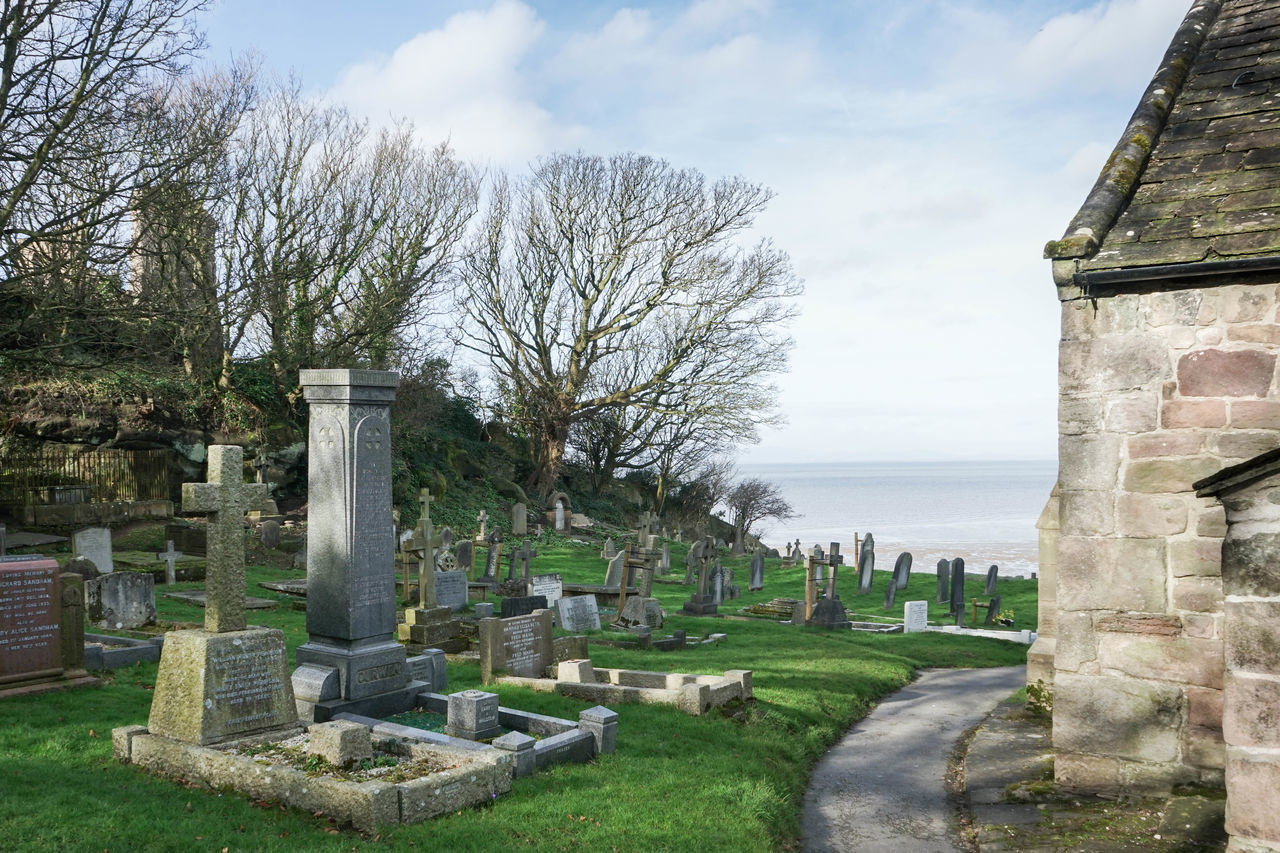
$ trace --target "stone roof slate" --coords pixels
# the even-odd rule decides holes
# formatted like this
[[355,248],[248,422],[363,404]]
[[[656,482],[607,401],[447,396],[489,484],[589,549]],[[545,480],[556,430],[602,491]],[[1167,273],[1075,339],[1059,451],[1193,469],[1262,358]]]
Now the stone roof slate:
[[1076,259],[1076,271],[1084,272],[1280,255],[1280,0],[1202,0],[1193,5],[1097,183],[1062,239],[1048,243],[1044,255],[1057,260]]

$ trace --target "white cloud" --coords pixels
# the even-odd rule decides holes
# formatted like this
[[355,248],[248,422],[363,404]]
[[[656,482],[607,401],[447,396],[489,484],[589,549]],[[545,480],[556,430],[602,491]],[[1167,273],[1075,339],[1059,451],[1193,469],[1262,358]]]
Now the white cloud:
[[543,36],[547,27],[532,8],[515,0],[500,0],[487,10],[462,12],[451,16],[441,28],[415,35],[396,48],[392,55],[359,63],[345,70],[328,96],[378,120],[406,117],[413,121],[425,142],[432,143],[448,138],[462,157],[482,162],[490,161],[501,165],[522,166],[532,157],[570,142],[579,130],[562,122],[540,105],[522,67]]

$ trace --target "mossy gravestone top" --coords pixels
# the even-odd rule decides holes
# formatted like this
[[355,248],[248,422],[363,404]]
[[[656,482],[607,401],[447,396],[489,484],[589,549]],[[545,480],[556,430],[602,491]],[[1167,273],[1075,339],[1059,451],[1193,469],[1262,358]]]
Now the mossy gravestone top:
[[201,745],[265,734],[286,733],[298,725],[283,633],[276,629],[246,627],[243,514],[266,503],[267,485],[243,483],[243,452],[237,445],[210,445],[208,459],[209,482],[183,484],[183,511],[209,514],[205,629],[168,632],[162,653],[148,726],[152,734]]

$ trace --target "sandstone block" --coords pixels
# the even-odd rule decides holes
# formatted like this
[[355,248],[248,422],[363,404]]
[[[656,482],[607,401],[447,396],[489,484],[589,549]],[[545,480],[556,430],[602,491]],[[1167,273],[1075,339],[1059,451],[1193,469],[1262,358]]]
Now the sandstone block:
[[1173,585],[1173,605],[1175,609],[1203,613],[1221,613],[1223,598],[1221,577],[1206,577],[1192,576],[1177,578]]
[[1136,679],[1161,679],[1178,683],[1221,689],[1223,677],[1222,642],[1215,640],[1163,637],[1148,635],[1100,633],[1098,639],[1099,659],[1104,671],[1123,673]]
[[1191,456],[1197,454],[1203,449],[1205,437],[1203,433],[1188,431],[1152,433],[1132,436],[1128,442],[1127,454],[1130,459],[1139,459],[1157,457]]
[[1225,512],[1221,504],[1215,504],[1206,507],[1202,505],[1195,513],[1196,517],[1195,530],[1198,536],[1203,537],[1218,538],[1220,539],[1226,535],[1227,531]]
[[1225,702],[1222,711],[1221,724],[1225,741],[1232,746],[1255,747],[1270,749],[1280,749],[1280,679],[1229,671],[1225,680]]
[[1222,318],[1229,323],[1246,323],[1259,321],[1267,315],[1271,300],[1266,288],[1255,286],[1237,286],[1223,287],[1220,296]]
[[1187,613],[1183,615],[1184,636],[1205,639],[1222,637],[1219,625],[1221,621],[1221,614]]
[[1165,542],[1161,539],[1103,539],[1063,536],[1059,544],[1059,563],[1058,602],[1061,610],[1125,610],[1149,613],[1162,612],[1166,609],[1165,574]]
[[1061,338],[1065,341],[1075,341],[1094,337],[1094,323],[1096,312],[1090,301],[1084,300],[1062,302],[1061,327]]
[[1076,672],[1081,669],[1082,665],[1097,658],[1097,636],[1094,629],[1092,615],[1088,612],[1063,612],[1059,611],[1057,640],[1055,647],[1055,666],[1058,671]]
[[1126,493],[1121,493],[1117,503],[1117,532],[1122,535],[1137,537],[1152,537],[1181,534],[1187,529],[1188,511],[1185,499],[1176,496]]
[[1067,790],[1096,793],[1113,793],[1120,790],[1120,763],[1117,759],[1084,754],[1076,754],[1059,751],[1055,757],[1054,767],[1056,783]]
[[1174,577],[1201,576],[1219,576],[1221,572],[1222,547],[1219,540],[1211,538],[1200,538],[1169,543],[1169,558],[1170,570]]
[[1280,433],[1272,431],[1228,431],[1217,436],[1213,443],[1213,447],[1217,454],[1228,459],[1248,459],[1280,446]]
[[349,768],[372,756],[371,730],[366,726],[352,721],[338,720],[313,725],[307,730],[310,736],[306,752],[319,756],[335,767]]
[[1213,327],[1206,327],[1197,330],[1195,338],[1197,344],[1207,347],[1213,347],[1219,345],[1222,341],[1224,337],[1223,333],[1220,329]]
[[1209,428],[1221,428],[1227,424],[1226,405],[1223,400],[1189,400],[1173,399],[1164,401],[1161,410],[1160,425],[1166,429]]
[[1219,288],[1213,288],[1202,291],[1202,298],[1200,308],[1197,317],[1197,323],[1202,326],[1207,326],[1216,322],[1220,313],[1220,301]]
[[1280,402],[1269,400],[1262,401],[1254,400],[1232,400],[1231,405],[1231,426],[1237,429],[1280,429]]
[[1172,372],[1166,344],[1156,335],[1124,335],[1090,340],[1064,341],[1059,347],[1059,376],[1061,392],[1065,394],[1138,390],[1172,376]]
[[1252,755],[1245,748],[1229,747],[1227,751],[1226,784],[1229,802],[1225,829],[1232,835],[1268,841],[1280,847],[1280,808],[1276,808],[1276,791],[1280,791],[1280,762],[1274,758]]
[[1142,328],[1144,316],[1139,304],[1141,297],[1136,294],[1120,294],[1107,299],[1099,300],[1095,330],[1096,335],[1129,335],[1138,331]]
[[1179,359],[1177,373],[1180,394],[1184,397],[1265,397],[1270,389],[1275,370],[1276,354],[1255,350],[1237,350],[1205,349],[1187,353]]
[[1112,676],[1088,676],[1059,672],[1056,677],[1053,722],[1053,746],[1062,752],[1150,762],[1170,762],[1177,759],[1183,706],[1182,692],[1177,686]]
[[1256,525],[1236,525],[1222,544],[1222,575],[1225,595],[1272,597],[1280,595],[1280,547],[1280,533],[1258,530]]
[[1065,397],[1060,400],[1058,416],[1060,434],[1071,435],[1092,434],[1101,431],[1103,425],[1105,402],[1097,395],[1082,397]]
[[1197,456],[1180,459],[1153,459],[1133,461],[1126,465],[1123,480],[1125,489],[1131,492],[1154,493],[1178,493],[1191,491],[1191,484],[1220,470],[1222,466],[1221,461],[1209,456]]
[[1249,325],[1233,326],[1228,328],[1229,340],[1238,342],[1259,343],[1271,345],[1280,345],[1280,325],[1270,324]]
[[1239,601],[1228,599],[1223,606],[1226,623],[1225,639],[1226,663],[1230,669],[1280,677],[1280,601]]
[[[1224,701],[1224,690],[1202,687],[1188,687],[1186,692],[1188,708],[1188,722],[1192,725],[1212,729],[1221,729],[1223,725]],[[1227,675],[1224,681],[1229,683],[1231,675]]]
[[1142,433],[1156,430],[1160,406],[1159,395],[1153,392],[1142,392],[1123,396],[1109,401],[1107,405],[1105,423],[1107,431],[1126,433]]
[[1181,617],[1177,615],[1130,613],[1118,613],[1097,618],[1095,624],[1097,631],[1102,632],[1140,634],[1171,637],[1180,636],[1183,632],[1183,622]]
[[1114,527],[1114,493],[1110,491],[1070,491],[1060,494],[1060,528],[1063,533],[1084,536],[1102,536],[1112,534]]
[[1120,761],[1119,774],[1121,790],[1126,794],[1156,796],[1166,794],[1176,786],[1193,782],[1213,784],[1204,778],[1214,771],[1193,768],[1180,762],[1167,762],[1155,764],[1141,761]]
[[1225,767],[1226,748],[1219,730],[1188,725],[1184,730],[1182,754],[1184,762],[1194,767],[1221,770]]
[[1146,295],[1143,299],[1143,311],[1147,324],[1153,328],[1161,328],[1172,325],[1194,325],[1198,319],[1203,298],[1202,292],[1197,290],[1171,292],[1159,292]]
[[1059,480],[1062,493],[1080,490],[1106,490],[1114,488],[1120,461],[1121,439],[1116,435],[1105,434],[1101,435],[1059,436]]
[[1171,350],[1185,350],[1189,349],[1195,345],[1197,341],[1197,329],[1190,327],[1176,327],[1166,331],[1168,345]]

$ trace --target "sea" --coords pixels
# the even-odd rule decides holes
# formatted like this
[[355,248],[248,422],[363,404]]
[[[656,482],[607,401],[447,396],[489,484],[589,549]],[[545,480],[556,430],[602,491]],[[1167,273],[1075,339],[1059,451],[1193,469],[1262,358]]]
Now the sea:
[[1038,532],[1035,525],[1057,477],[1057,462],[1041,461],[860,462],[800,464],[759,464],[739,466],[740,477],[757,477],[776,485],[797,515],[784,521],[770,519],[755,527],[764,542],[784,553],[786,543],[799,539],[806,553],[815,543],[828,551],[830,542],[840,542],[848,564],[853,563],[854,538],[874,533],[876,568],[890,569],[902,550],[913,554],[912,571],[933,572],[939,560],[962,557],[969,572],[982,572],[991,564],[999,565],[1001,577],[1028,577],[1038,570]]

